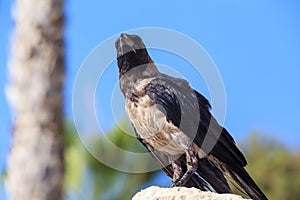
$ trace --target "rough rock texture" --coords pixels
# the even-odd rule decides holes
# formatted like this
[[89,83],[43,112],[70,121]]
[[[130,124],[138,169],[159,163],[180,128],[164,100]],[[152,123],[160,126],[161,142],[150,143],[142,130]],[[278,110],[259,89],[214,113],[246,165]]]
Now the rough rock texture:
[[151,200],[200,200],[198,199],[205,200],[242,200],[244,199],[240,196],[231,194],[220,194],[209,192],[205,192],[198,190],[200,189],[192,188],[181,187],[167,188],[161,188],[156,186],[152,186],[152,187],[147,188],[137,193],[132,199],[133,200],[146,200],[144,199]]

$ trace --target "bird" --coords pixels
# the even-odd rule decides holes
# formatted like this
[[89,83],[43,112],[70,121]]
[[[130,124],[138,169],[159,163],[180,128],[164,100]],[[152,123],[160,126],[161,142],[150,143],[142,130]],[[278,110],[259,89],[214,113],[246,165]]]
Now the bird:
[[[192,88],[186,80],[174,77],[161,73],[150,56],[142,38],[137,35],[122,33],[116,40],[115,45],[117,56],[117,62],[119,73],[119,83],[120,89],[125,98],[125,108],[136,135],[137,140],[143,144],[156,160],[161,168],[168,176],[172,178],[172,183],[171,187],[195,187],[204,191],[210,191],[220,193],[232,193],[233,186],[254,200],[264,200],[268,199],[245,169],[247,162],[244,156],[237,146],[233,138],[225,128],[220,125],[210,112],[211,106],[208,100],[201,94]],[[205,141],[211,141],[210,145],[205,145]]]

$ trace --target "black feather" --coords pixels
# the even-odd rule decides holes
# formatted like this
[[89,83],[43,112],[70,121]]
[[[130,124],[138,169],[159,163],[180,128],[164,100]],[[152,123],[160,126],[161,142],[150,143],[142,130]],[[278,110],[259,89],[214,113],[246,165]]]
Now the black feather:
[[[148,95],[155,105],[153,109],[158,109],[165,114],[166,120],[170,122],[175,126],[180,129],[182,138],[184,133],[190,140],[188,141],[193,143],[193,150],[198,151],[193,156],[198,163],[198,167],[195,173],[185,182],[185,186],[190,187],[196,187],[202,190],[206,190],[215,191],[219,193],[230,193],[231,190],[225,177],[229,174],[234,181],[252,198],[256,200],[266,200],[267,198],[252,179],[244,168],[247,163],[245,158],[236,145],[234,140],[225,128],[219,125],[215,118],[211,114],[209,101],[202,95],[190,87],[187,81],[177,78],[172,77],[159,73],[155,65],[150,57],[144,44],[140,37],[136,35],[122,34],[116,42],[116,47],[118,55],[118,62],[120,82],[121,89],[126,98],[130,99],[137,89],[137,84],[151,78],[151,82],[139,92],[143,95]],[[165,152],[157,151],[145,140],[139,137],[137,132],[137,137],[159,163],[162,169],[168,176],[176,178],[178,169],[174,167],[170,163],[170,155]],[[174,164],[181,165],[182,170],[187,170],[187,166],[192,167],[187,163],[186,159],[189,155],[186,151]],[[136,103],[140,100],[136,98]],[[150,132],[155,135],[154,131]],[[149,106],[153,106],[152,102]],[[198,159],[194,157],[198,155]]]
[[[231,176],[243,189],[252,199],[267,199],[263,193],[251,178],[243,167],[247,165],[247,162],[244,156],[238,148],[234,140],[225,128],[219,125],[215,118],[209,113],[210,105],[207,99],[202,95],[191,88],[187,82],[181,79],[170,77],[166,75],[160,75],[162,76],[151,81],[145,89],[147,95],[151,98],[161,111],[165,113],[167,119],[179,128],[199,146],[209,157],[215,158],[211,160],[204,158],[199,160],[197,173],[204,178],[218,193],[227,193],[231,191],[225,178],[225,173],[228,172]],[[204,139],[209,140],[214,144],[213,148],[207,148],[203,145]],[[188,124],[183,127],[181,123],[183,117],[189,118]],[[200,113],[200,117],[198,119],[193,116],[196,110]],[[193,183],[188,180],[187,185],[193,185]],[[194,132],[197,128],[196,135],[190,134]]]

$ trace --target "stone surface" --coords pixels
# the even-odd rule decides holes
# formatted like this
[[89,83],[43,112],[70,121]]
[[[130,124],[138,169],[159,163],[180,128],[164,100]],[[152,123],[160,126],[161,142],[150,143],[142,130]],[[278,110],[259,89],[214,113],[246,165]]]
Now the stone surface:
[[209,192],[204,192],[198,189],[194,188],[179,187],[169,188],[161,188],[156,186],[152,186],[150,187],[145,189],[137,193],[132,199],[133,200],[146,200],[144,199],[151,200],[200,200],[198,199],[205,200],[242,200],[244,199],[240,196],[232,194],[220,194]]

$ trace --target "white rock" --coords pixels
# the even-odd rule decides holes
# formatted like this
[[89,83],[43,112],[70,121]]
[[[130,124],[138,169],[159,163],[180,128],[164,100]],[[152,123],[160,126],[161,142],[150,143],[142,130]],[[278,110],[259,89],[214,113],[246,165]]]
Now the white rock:
[[145,189],[137,193],[132,199],[133,200],[200,200],[198,199],[205,200],[242,200],[244,199],[240,196],[232,194],[219,194],[211,192],[205,192],[195,188],[178,187],[170,188],[161,188],[156,186],[152,186],[150,187]]

